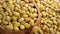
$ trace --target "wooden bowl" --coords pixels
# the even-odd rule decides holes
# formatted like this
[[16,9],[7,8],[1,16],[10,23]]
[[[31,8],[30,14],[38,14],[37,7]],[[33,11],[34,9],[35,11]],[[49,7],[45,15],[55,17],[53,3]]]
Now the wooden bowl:
[[32,4],[34,4],[36,9],[37,9],[38,14],[38,18],[35,24],[35,25],[32,26],[28,29],[16,31],[12,30],[9,30],[5,28],[1,25],[0,26],[0,34],[30,34],[28,33],[32,30],[33,26],[36,26],[40,24],[39,22],[40,20],[40,12],[38,8],[35,3]]

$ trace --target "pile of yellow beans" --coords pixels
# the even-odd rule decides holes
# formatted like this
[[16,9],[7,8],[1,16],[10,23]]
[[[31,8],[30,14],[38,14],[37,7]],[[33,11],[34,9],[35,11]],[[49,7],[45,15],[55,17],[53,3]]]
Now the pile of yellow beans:
[[[37,20],[38,16],[37,10],[34,5],[33,3],[29,3],[29,0],[0,0],[0,25],[2,25],[6,28],[10,30],[14,30],[18,31],[19,30],[23,30],[27,28],[29,28],[34,25]],[[34,26],[32,29],[32,33],[35,34],[60,34],[60,1],[59,3],[54,0],[31,0],[36,3],[37,6],[40,11],[41,16],[40,19],[40,26]]]
[[10,30],[17,30],[15,31],[19,30],[23,30],[27,28],[29,28],[34,25],[38,17],[37,9],[35,7],[33,3],[29,3],[29,1],[27,0],[0,0],[0,24],[4,26],[6,28]]
[[40,22],[40,26],[39,27],[37,26],[33,27],[32,31],[33,33],[34,34],[60,34],[60,3],[58,3],[53,0],[34,0],[34,1],[38,6],[38,7],[40,10],[42,17],[41,15]]

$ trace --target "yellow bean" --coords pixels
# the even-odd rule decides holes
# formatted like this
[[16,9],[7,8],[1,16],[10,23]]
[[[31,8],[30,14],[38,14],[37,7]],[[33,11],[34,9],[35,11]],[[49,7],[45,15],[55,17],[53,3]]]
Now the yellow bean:
[[14,25],[15,27],[19,27],[20,25],[20,23],[19,22],[15,22]]
[[13,26],[9,25],[7,25],[6,28],[10,30],[13,30]]
[[33,27],[32,32],[38,32],[39,28],[38,26],[34,26],[34,29]]
[[31,18],[25,18],[25,20],[27,23],[30,19]]
[[19,28],[18,27],[14,27],[15,32],[16,31],[19,31]]
[[33,26],[34,24],[34,20],[30,19],[30,20],[29,24]]
[[16,21],[18,19],[16,18],[18,17],[14,16],[12,17],[13,21]]
[[20,29],[24,30],[25,28],[25,26],[24,25],[20,25]]
[[21,18],[17,21],[22,22],[24,21],[24,18]]
[[26,14],[26,12],[24,11],[20,11],[20,14]]
[[11,20],[9,16],[7,16],[6,19],[8,21],[10,21]]
[[13,12],[14,15],[18,17],[19,16],[21,15],[17,12]]
[[30,28],[30,24],[26,23],[23,25],[27,28]]
[[7,25],[9,23],[7,21],[3,21],[3,24]]
[[36,19],[38,18],[33,18],[34,21],[38,20]]

